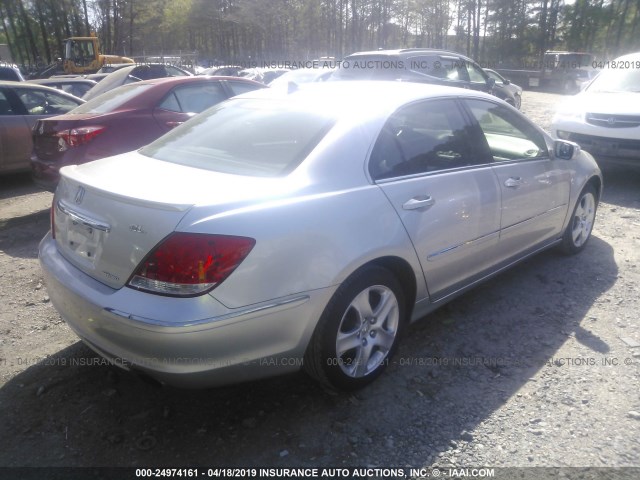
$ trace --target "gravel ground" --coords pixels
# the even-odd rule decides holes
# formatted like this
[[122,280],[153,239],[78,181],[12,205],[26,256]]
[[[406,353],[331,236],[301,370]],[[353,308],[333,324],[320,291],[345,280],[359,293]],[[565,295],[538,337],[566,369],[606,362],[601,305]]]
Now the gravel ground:
[[[640,307],[640,174],[605,169],[605,191],[590,244],[580,255],[568,258],[551,250],[523,263],[461,297],[410,328],[387,373],[369,387],[354,394],[327,393],[302,374],[211,390],[187,391],[153,386],[104,362],[78,341],[50,304],[37,261],[37,245],[48,229],[51,194],[37,190],[23,174],[0,179],[0,466],[210,466],[337,467],[354,466],[633,467],[640,467],[640,332],[638,314]],[[522,110],[546,129],[560,95],[525,91]]]

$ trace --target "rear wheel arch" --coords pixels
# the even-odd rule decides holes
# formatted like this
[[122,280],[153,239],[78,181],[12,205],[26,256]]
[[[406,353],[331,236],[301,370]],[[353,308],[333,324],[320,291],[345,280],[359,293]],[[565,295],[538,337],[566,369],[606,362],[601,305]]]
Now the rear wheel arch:
[[[362,265],[347,276],[326,306],[307,347],[304,358],[304,369],[310,376],[331,389],[348,390],[360,388],[370,383],[381,374],[395,351],[404,330],[408,325],[416,294],[416,282],[415,275],[409,263],[398,257],[379,257]],[[341,336],[351,336],[361,328],[350,325],[346,330],[348,312],[363,303],[357,299],[369,290],[382,292],[395,303],[395,320],[385,319],[386,313],[379,319],[371,319],[371,329],[377,332],[369,332],[368,327],[362,340],[366,346],[365,337],[374,344],[378,329],[381,337],[394,338],[386,354],[383,350],[379,355],[384,355],[384,359],[369,372],[360,375],[357,370],[350,373],[344,360],[349,357],[344,354],[361,347],[350,346],[344,352],[338,344]],[[374,318],[378,316],[374,307]],[[368,339],[367,332],[374,338]],[[354,328],[353,332],[346,332]]]
[[400,257],[389,256],[387,257],[381,257],[371,261],[364,265],[377,265],[390,271],[396,278],[401,285],[403,289],[405,297],[407,315],[410,319],[417,293],[417,283],[414,271],[408,262]]

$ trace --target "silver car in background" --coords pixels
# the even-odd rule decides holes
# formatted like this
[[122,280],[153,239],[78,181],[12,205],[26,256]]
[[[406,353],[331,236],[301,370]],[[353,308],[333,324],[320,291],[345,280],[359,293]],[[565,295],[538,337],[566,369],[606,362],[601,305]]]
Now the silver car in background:
[[298,90],[270,89],[245,94],[205,111],[143,149],[79,166],[65,167],[52,206],[52,230],[40,244],[40,258],[51,300],[71,328],[95,351],[119,365],[176,386],[199,387],[242,381],[304,369],[314,378],[336,389],[355,389],[370,383],[385,369],[408,323],[420,318],[482,280],[545,248],[559,246],[570,254],[580,252],[589,240],[602,187],[602,176],[593,158],[569,142],[554,141],[515,109],[488,94],[454,88],[395,82],[333,82],[302,85]]

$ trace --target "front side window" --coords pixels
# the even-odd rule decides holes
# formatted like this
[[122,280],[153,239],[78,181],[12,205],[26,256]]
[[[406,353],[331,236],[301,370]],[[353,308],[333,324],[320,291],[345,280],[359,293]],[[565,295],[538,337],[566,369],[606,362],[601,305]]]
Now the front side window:
[[421,102],[404,107],[393,114],[385,124],[374,146],[369,162],[369,172],[374,180],[426,173],[468,166],[483,163],[485,158],[472,148],[472,129],[465,121],[454,99],[446,99]]
[[470,62],[467,62],[467,71],[471,82],[476,83],[486,83],[486,79],[485,76],[479,67]]
[[496,82],[497,83],[504,83],[504,79],[499,75],[495,72],[491,71],[486,70],[488,71],[485,71],[489,77],[494,79]]
[[527,160],[548,157],[547,145],[542,134],[531,124],[517,113],[506,107],[485,100],[464,100],[472,114],[478,122],[483,132],[494,160],[495,161]]

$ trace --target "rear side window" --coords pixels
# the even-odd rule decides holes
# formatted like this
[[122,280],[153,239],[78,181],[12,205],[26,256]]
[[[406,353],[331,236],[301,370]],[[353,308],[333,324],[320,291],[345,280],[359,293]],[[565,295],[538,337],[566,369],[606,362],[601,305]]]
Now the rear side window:
[[227,81],[227,85],[232,91],[234,96],[256,90],[260,87],[250,83],[245,82],[231,81]]
[[226,99],[223,89],[219,83],[210,82],[207,84],[189,85],[176,87],[162,102],[158,107],[165,110],[188,113],[199,113],[212,106]]
[[91,87],[91,85],[76,83],[72,84],[61,84],[60,89],[68,93],[78,97],[82,97]]
[[438,56],[428,55],[420,55],[407,58],[409,63],[408,68],[419,73],[442,79],[446,79],[449,73],[441,61]]
[[169,76],[166,71],[163,65],[140,65],[132,70],[130,73],[131,76],[144,80],[152,79],[157,78],[163,78]]
[[0,115],[13,115],[13,112],[14,113],[9,101],[6,97],[4,93],[0,89]]
[[19,81],[24,81],[24,79],[17,69],[13,69],[12,67],[0,67],[0,80]]
[[166,73],[167,76],[188,76],[188,73],[185,72],[181,70],[180,69],[170,65],[165,65]]
[[190,120],[141,150],[140,153],[156,159],[198,168],[239,175],[272,177],[285,175],[291,172],[304,160],[331,128],[335,121],[332,117],[318,113],[295,109],[290,103],[282,100],[252,99],[232,100],[213,108]]
[[406,61],[392,55],[360,55],[352,57],[346,57],[332,76],[331,80],[366,80],[370,79],[379,80],[396,80],[406,74],[408,66]]
[[470,127],[466,123],[454,99],[446,99],[421,102],[404,107],[393,114],[386,123],[381,132],[372,151],[369,163],[369,172],[374,180],[433,172],[483,163],[484,156],[477,154],[472,147]]
[[114,110],[152,86],[148,84],[132,84],[110,90],[96,97],[77,107],[73,113],[103,113],[110,112]]
[[29,115],[53,115],[62,114],[67,112],[78,106],[78,102],[74,101],[66,96],[60,95],[54,92],[44,91],[29,89],[16,88],[15,91],[18,96],[24,105]]

